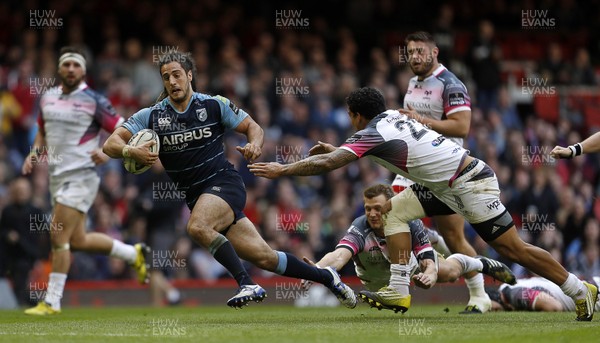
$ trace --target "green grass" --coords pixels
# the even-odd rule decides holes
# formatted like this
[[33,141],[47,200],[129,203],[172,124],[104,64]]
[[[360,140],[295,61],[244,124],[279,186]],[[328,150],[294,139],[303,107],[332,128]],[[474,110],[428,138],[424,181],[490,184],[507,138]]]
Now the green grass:
[[415,306],[404,315],[369,308],[363,303],[353,310],[342,308],[302,308],[252,304],[242,310],[234,310],[225,306],[162,308],[64,308],[62,315],[46,317],[32,317],[24,315],[21,311],[0,311],[0,342],[129,342],[258,342],[262,343],[307,342],[365,343],[402,342],[430,343],[435,342],[533,342],[537,343],[554,342],[600,342],[600,319],[593,322],[575,322],[575,313],[532,313],[522,312],[488,313],[484,315],[458,315],[461,307],[449,306],[450,311],[446,313],[443,305]]

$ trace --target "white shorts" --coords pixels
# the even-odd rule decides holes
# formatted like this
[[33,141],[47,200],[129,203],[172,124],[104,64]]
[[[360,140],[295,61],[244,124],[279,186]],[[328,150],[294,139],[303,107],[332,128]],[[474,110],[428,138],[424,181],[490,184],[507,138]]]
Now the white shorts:
[[474,226],[477,232],[487,241],[491,240],[504,232],[513,225],[504,215],[499,223],[486,223],[490,220],[502,215],[506,210],[499,197],[500,193],[498,182],[494,173],[483,161],[475,160],[476,165],[468,171],[456,178],[450,187],[425,188],[421,187],[415,194],[414,186],[407,188],[391,199],[392,207],[391,211],[387,214],[385,231],[387,235],[402,232],[407,232],[408,221],[428,216],[449,214],[453,212],[461,215],[471,224],[485,223],[484,227]]
[[100,179],[95,169],[89,168],[67,172],[55,177],[50,176],[50,185],[51,203],[53,207],[57,203],[79,210],[81,212],[86,213],[92,205],[97,194],[100,182]]

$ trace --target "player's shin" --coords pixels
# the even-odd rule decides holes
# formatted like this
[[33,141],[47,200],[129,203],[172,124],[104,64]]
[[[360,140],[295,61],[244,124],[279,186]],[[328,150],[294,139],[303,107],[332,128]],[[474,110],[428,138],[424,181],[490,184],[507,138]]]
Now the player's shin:
[[239,286],[250,285],[254,285],[254,282],[243,266],[237,254],[232,245],[226,237],[220,234],[218,234],[216,238],[211,242],[208,248],[209,251],[217,261],[227,269],[236,280]]
[[324,284],[328,286],[333,281],[332,274],[323,269],[305,263],[293,255],[284,252],[276,251],[278,258],[278,263],[275,272],[280,275],[301,279],[304,279]]

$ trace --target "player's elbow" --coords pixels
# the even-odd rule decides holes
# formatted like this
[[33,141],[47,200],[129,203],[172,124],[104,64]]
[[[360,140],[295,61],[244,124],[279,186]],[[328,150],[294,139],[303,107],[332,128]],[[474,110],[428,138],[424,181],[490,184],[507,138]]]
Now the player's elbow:
[[462,125],[457,128],[456,136],[459,138],[467,138],[467,137],[469,133],[469,126],[466,126]]

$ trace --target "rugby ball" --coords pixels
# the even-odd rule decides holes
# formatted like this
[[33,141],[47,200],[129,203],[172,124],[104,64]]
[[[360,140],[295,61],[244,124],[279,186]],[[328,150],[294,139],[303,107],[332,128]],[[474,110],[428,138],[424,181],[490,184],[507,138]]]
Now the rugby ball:
[[[150,129],[144,129],[139,131],[130,138],[128,145],[135,147],[142,145],[147,142],[154,140],[155,144],[150,147],[150,152],[159,152],[160,148],[160,143],[159,138],[156,132]],[[144,165],[139,163],[132,158],[123,158],[123,164],[125,169],[129,172],[133,174],[140,174],[146,171],[151,168],[151,165]]]

